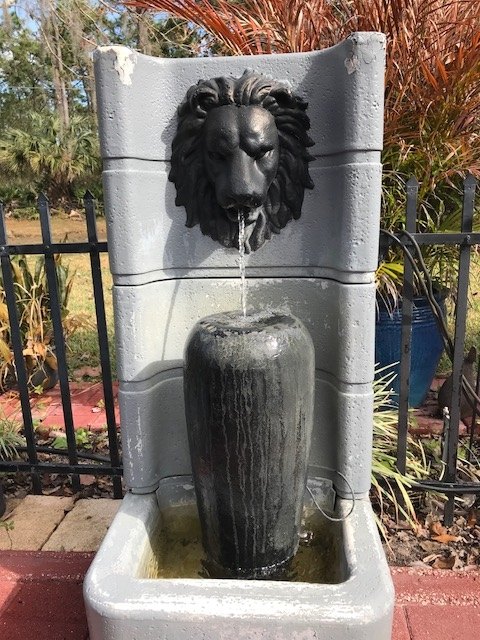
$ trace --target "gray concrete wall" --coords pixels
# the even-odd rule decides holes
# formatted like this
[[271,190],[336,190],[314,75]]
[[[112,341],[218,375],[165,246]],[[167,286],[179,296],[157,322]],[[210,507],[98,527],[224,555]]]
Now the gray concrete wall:
[[[383,97],[384,36],[360,32],[331,49],[303,54],[185,60],[154,59],[118,46],[97,50],[95,61],[110,257],[113,276],[124,459],[127,484],[138,493],[154,490],[162,477],[189,472],[182,389],[181,361],[186,335],[197,319],[212,312],[240,308],[236,251],[223,248],[198,230],[185,228],[185,210],[174,205],[175,191],[168,179],[170,148],[176,125],[175,111],[189,87],[200,79],[224,75],[241,75],[247,67],[290,82],[294,90],[308,100],[314,147],[311,174],[316,188],[306,193],[302,216],[248,258],[249,304],[258,307],[281,307],[300,317],[311,331],[316,349],[317,383],[312,463],[340,471],[347,476],[357,494],[367,493],[370,483],[374,317],[373,275],[377,259],[380,199]],[[347,485],[334,473],[328,472],[343,495],[348,495]]]

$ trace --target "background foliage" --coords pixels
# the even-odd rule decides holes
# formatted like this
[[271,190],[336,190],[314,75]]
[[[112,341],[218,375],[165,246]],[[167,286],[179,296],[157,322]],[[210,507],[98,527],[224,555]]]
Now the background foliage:
[[87,186],[100,195],[100,162],[95,117],[95,100],[92,51],[99,45],[122,44],[152,55],[175,57],[196,55],[200,52],[201,38],[197,31],[183,20],[162,15],[155,17],[139,9],[130,9],[100,0],[0,0],[0,171],[2,175],[0,198],[7,206],[7,210],[31,205],[38,190],[46,191],[54,206],[71,207]]
[[[250,54],[312,50],[331,46],[353,31],[381,31],[387,34],[387,60],[385,98],[385,125],[383,226],[393,229],[403,222],[405,197],[401,182],[414,173],[421,182],[420,197],[422,202],[420,226],[428,230],[455,227],[460,209],[459,178],[468,171],[480,176],[480,3],[463,0],[259,0],[127,0],[122,4],[97,0],[0,0],[3,11],[0,18],[0,168],[5,175],[0,188],[3,200],[28,199],[32,191],[49,187],[50,198],[68,201],[87,181],[92,189],[99,178],[98,144],[96,138],[94,78],[91,53],[97,45],[122,44],[152,55],[177,57],[219,54]],[[438,265],[445,258],[437,255]]]
[[[11,268],[22,344],[30,389],[50,383],[52,387],[56,380],[57,363],[53,335],[53,327],[50,312],[50,301],[45,266],[45,258],[41,256],[28,260],[26,256],[21,255],[12,257]],[[61,255],[55,255],[55,267],[64,336],[66,341],[79,329],[87,327],[91,324],[87,315],[83,313],[72,314],[69,310],[69,300],[74,280],[69,268],[63,264]],[[16,380],[12,339],[5,293],[3,286],[3,279],[0,273],[0,391],[10,387]]]
[[[92,50],[101,44],[123,44],[148,54],[173,57],[221,54],[226,55],[305,51],[332,46],[353,31],[383,31],[387,37],[387,61],[385,79],[385,117],[382,227],[397,231],[404,222],[405,200],[404,180],[414,173],[420,182],[420,228],[426,230],[458,231],[461,208],[460,181],[468,171],[480,177],[480,2],[457,0],[124,0],[123,4],[101,0],[0,0],[0,183],[0,196],[9,210],[27,211],[39,190],[45,191],[54,207],[73,208],[86,186],[101,197],[99,148],[96,130]],[[442,285],[454,290],[456,247],[436,247],[424,249],[427,266]],[[401,290],[402,262],[396,252],[390,249],[377,273],[378,289],[395,296]]]

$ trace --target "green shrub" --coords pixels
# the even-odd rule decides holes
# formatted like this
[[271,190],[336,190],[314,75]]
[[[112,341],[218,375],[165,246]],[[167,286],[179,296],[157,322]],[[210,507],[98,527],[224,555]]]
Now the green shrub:
[[394,374],[387,373],[388,369],[380,370],[376,374],[383,374],[374,380],[374,410],[373,433],[372,472],[372,492],[381,512],[377,521],[380,530],[386,539],[386,532],[382,523],[382,516],[385,511],[396,520],[406,520],[412,526],[416,526],[417,518],[415,508],[408,491],[412,486],[412,482],[428,477],[430,471],[430,467],[421,441],[408,434],[407,441],[406,476],[400,473],[396,466],[396,459],[398,440],[398,409],[391,404],[391,385]]
[[0,459],[7,460],[18,458],[18,447],[24,446],[25,442],[23,437],[20,433],[22,426],[22,424],[16,420],[10,418],[2,417],[0,420]]
[[[48,290],[44,256],[40,256],[35,260],[28,261],[24,255],[12,257],[11,264],[15,294],[25,361],[31,386],[36,386],[37,372],[42,368],[53,376],[57,369],[57,363],[53,335],[53,327],[50,315],[50,298]],[[69,297],[74,281],[74,274],[70,275],[69,269],[62,264],[61,255],[55,255],[55,266],[64,335],[66,340],[80,327],[89,326],[89,321],[85,314],[70,315],[68,308]],[[0,276],[0,386],[8,385],[15,376],[15,371],[10,326],[2,278]]]
[[63,130],[57,117],[33,112],[28,116],[27,126],[20,128],[6,128],[0,143],[0,167],[4,175],[3,179],[30,184],[36,192],[42,191],[46,193],[52,203],[56,204],[60,201],[69,202],[75,198],[75,189],[95,188],[100,176],[100,160],[98,139],[93,121],[85,116],[73,115],[67,128]]

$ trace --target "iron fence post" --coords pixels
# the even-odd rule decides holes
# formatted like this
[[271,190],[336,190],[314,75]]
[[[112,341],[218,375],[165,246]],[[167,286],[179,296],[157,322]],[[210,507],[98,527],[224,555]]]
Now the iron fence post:
[[[410,382],[411,352],[412,317],[414,287],[413,282],[413,268],[409,261],[404,261],[402,308],[401,347],[400,372],[400,393],[398,403],[399,412],[398,425],[397,468],[402,474],[406,473],[409,397]],[[406,184],[407,198],[406,223],[406,231],[414,233],[416,230],[416,213],[419,184],[415,177],[411,177]]]

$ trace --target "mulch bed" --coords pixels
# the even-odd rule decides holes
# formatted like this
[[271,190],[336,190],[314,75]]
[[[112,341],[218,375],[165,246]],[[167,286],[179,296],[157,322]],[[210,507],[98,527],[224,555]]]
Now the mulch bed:
[[[456,502],[455,516],[453,525],[447,528],[442,525],[445,500],[438,494],[417,493],[413,496],[419,523],[414,529],[406,523],[398,523],[395,518],[384,515],[382,521],[388,535],[388,540],[383,544],[390,565],[455,570],[480,570],[480,496],[470,495],[460,496]],[[443,432],[443,420],[439,414],[437,402],[437,391],[445,379],[438,376],[434,381],[424,404],[413,412],[413,427],[411,431],[421,437],[426,444],[434,448],[440,449],[440,443]],[[471,418],[460,423],[460,447],[468,445],[471,428]],[[479,423],[478,418],[475,427],[474,449],[472,461],[477,466],[480,458]]]
[[429,496],[424,496],[425,507],[418,512],[419,520],[418,526],[413,530],[408,524],[397,524],[393,520],[384,522],[388,529],[388,541],[384,542],[384,548],[389,564],[397,566],[409,566],[427,568],[457,570],[480,570],[480,505],[478,500],[469,509],[456,508],[453,526],[447,528],[442,525],[443,503]]

